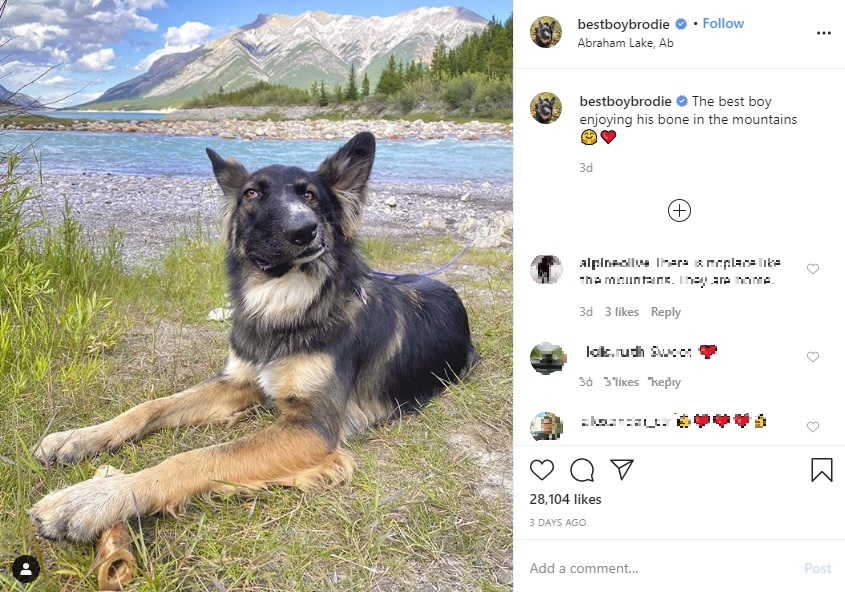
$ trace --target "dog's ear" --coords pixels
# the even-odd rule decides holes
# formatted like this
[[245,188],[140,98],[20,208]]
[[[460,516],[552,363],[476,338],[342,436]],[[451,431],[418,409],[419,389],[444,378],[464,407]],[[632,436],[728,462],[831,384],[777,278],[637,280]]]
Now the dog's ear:
[[227,160],[223,159],[220,155],[210,148],[205,148],[212,165],[214,173],[219,185],[227,197],[230,197],[239,190],[248,176],[248,172],[243,165],[233,158]]
[[552,96],[549,100],[549,106],[553,108],[555,104],[556,100],[556,96]]
[[555,28],[557,23],[556,22],[555,20],[551,20],[549,24],[550,28],[554,29]]
[[348,238],[354,238],[360,227],[364,206],[366,202],[366,185],[370,175],[375,155],[375,138],[371,132],[361,132],[356,135],[336,153],[322,162],[316,172],[323,178],[338,198],[341,210],[340,223],[343,234]]

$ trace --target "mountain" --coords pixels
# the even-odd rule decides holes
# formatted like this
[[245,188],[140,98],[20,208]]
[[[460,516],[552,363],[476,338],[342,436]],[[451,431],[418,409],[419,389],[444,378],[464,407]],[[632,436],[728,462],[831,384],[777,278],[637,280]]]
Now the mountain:
[[40,101],[28,95],[18,92],[10,91],[1,85],[0,86],[0,103],[10,104],[23,109],[38,109],[46,107]]
[[109,89],[99,99],[86,105],[117,108],[122,104],[152,108],[177,105],[187,99],[199,97],[205,92],[214,93],[221,87],[226,91],[234,91],[261,81],[304,87],[322,79],[329,85],[345,82],[352,63],[361,76],[366,70],[374,86],[391,53],[400,61],[429,60],[441,33],[449,49],[456,46],[467,36],[484,28],[487,20],[475,13],[460,7],[417,8],[391,17],[365,17],[309,11],[297,16],[261,14],[253,23],[236,29],[190,52],[164,56],[153,63],[148,72]]

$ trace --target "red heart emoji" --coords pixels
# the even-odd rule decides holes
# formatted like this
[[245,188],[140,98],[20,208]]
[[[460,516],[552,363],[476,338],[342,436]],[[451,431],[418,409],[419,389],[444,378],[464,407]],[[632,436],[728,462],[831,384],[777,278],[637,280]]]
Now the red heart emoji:
[[600,133],[601,138],[608,144],[614,140],[617,135],[615,131],[611,130],[605,130]]
[[714,423],[718,424],[722,429],[726,424],[730,423],[730,415],[720,415],[716,414],[713,418]]
[[710,415],[694,415],[694,422],[699,426],[697,427],[702,428],[710,422]]
[[741,415],[737,413],[734,417],[734,423],[738,425],[743,428],[749,423],[750,419],[749,414],[745,414]]
[[717,352],[717,345],[701,345],[699,349],[700,353],[705,356],[705,359],[708,359]]

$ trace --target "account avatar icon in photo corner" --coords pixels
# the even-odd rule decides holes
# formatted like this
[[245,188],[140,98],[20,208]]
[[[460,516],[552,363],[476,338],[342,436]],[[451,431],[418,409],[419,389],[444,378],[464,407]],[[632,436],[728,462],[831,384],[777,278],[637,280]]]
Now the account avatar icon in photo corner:
[[552,284],[557,282],[560,278],[562,274],[562,265],[561,261],[557,256],[551,255],[538,255],[532,260],[530,272],[533,280],[539,284]]
[[533,439],[537,441],[559,440],[561,436],[563,427],[561,418],[550,412],[541,412],[533,418],[530,428]]
[[564,365],[567,361],[567,354],[563,352],[562,347],[558,345],[547,342],[542,342],[532,348],[530,356],[531,364],[535,371],[543,375],[547,375],[562,370]]
[[560,40],[562,33],[562,28],[560,22],[555,18],[548,16],[541,16],[531,23],[530,34],[532,42],[540,48],[550,48],[555,46]]
[[561,102],[555,94],[550,92],[541,92],[532,99],[530,107],[530,112],[532,119],[541,124],[550,124],[555,122],[561,115]]

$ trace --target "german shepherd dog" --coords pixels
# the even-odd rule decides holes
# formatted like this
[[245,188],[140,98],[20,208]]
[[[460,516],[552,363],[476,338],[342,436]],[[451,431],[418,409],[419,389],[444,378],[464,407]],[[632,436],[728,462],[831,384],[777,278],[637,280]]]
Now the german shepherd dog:
[[250,174],[241,164],[207,149],[215,176],[225,196],[226,267],[233,312],[228,363],[217,376],[183,392],[140,404],[104,424],[50,434],[36,446],[35,453],[44,463],[71,463],[165,427],[235,423],[255,404],[262,403],[280,412],[274,425],[253,436],[175,455],[158,465],[133,474],[94,478],[47,495],[29,511],[39,533],[46,538],[87,541],[126,517],[178,510],[196,495],[279,484],[309,491],[349,480],[354,469],[350,454],[341,447],[347,439],[406,410],[416,409],[444,386],[463,377],[479,359],[471,342],[466,311],[457,293],[443,283],[413,274],[390,279],[374,277],[355,247],[375,152],[374,135],[360,132],[312,173],[293,166],[269,166]]
[[536,45],[543,48],[547,48],[552,46],[554,30],[557,23],[554,19],[548,22],[540,21],[535,25],[534,30],[535,34],[534,41]]
[[544,124],[548,124],[552,122],[553,113],[556,97],[554,96],[547,98],[540,98],[538,97],[534,104],[535,110],[535,120],[540,123]]

